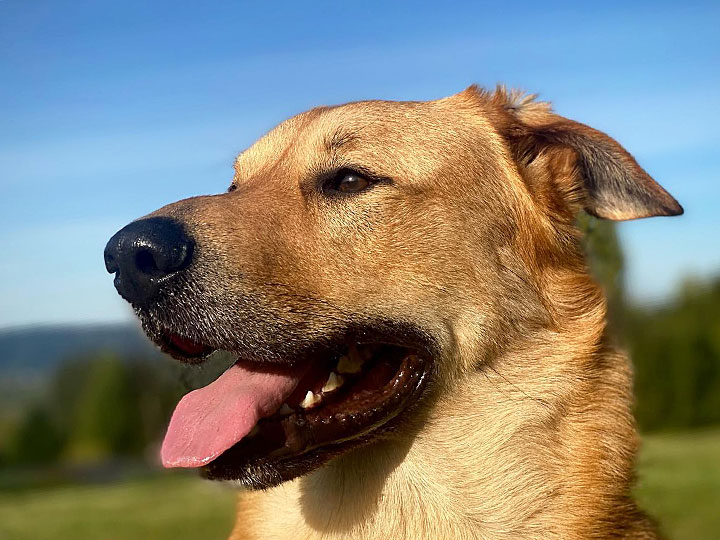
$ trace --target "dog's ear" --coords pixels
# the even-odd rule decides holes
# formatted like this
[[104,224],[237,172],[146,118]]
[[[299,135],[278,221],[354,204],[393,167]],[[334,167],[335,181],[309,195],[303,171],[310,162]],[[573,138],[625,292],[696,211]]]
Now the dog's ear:
[[615,140],[603,133],[585,125],[554,114],[548,104],[535,101],[533,97],[499,88],[488,98],[505,112],[497,117],[499,131],[507,141],[523,176],[531,182],[552,181],[564,200],[573,206],[578,205],[591,215],[612,220],[628,220],[647,217],[680,215],[684,212],[679,203],[644,171],[632,156]]

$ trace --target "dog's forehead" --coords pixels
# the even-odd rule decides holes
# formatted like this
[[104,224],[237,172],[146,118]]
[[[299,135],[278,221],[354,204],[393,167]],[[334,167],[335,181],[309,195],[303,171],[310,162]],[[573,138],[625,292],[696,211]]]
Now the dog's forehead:
[[475,99],[464,92],[440,100],[422,102],[371,101],[355,102],[337,106],[315,108],[284,121],[239,155],[235,164],[238,179],[249,178],[262,174],[265,170],[281,168],[285,171],[301,174],[305,171],[327,168],[334,162],[341,165],[355,162],[382,173],[393,173],[393,168],[427,171],[443,162],[449,154],[457,156],[471,147],[497,147],[494,130]]

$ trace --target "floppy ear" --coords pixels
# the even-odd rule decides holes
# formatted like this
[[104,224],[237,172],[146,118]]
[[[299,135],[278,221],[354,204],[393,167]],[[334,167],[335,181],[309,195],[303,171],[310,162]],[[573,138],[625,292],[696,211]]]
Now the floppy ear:
[[559,192],[570,199],[569,203],[578,202],[590,215],[613,220],[628,220],[647,217],[680,215],[684,211],[677,201],[645,172],[631,155],[614,139],[595,129],[552,113],[549,104],[534,102],[534,96],[510,93],[500,87],[490,98],[507,112],[498,129],[507,141],[522,172],[549,177],[558,184]]

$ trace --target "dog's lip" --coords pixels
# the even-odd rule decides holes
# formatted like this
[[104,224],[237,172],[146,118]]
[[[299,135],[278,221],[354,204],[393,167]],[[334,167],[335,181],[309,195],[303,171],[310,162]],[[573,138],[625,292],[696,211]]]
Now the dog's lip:
[[201,362],[218,349],[202,342],[197,341],[193,339],[174,332],[167,331],[162,333],[155,341],[160,346],[161,350],[176,359],[188,363],[197,363]]

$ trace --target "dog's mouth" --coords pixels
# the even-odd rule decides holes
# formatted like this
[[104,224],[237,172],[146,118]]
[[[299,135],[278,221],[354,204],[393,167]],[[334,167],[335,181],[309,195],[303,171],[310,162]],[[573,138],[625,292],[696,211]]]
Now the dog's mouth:
[[[204,467],[205,474],[214,478],[239,478],[248,467],[269,464],[275,468],[278,482],[301,474],[294,465],[300,461],[322,461],[324,456],[331,457],[356,442],[367,440],[387,426],[420,395],[428,377],[431,362],[422,347],[415,348],[385,340],[373,341],[351,338],[294,362],[261,362],[239,359],[216,380],[207,386],[189,393],[179,403],[172,417],[162,448],[162,460],[165,467]],[[174,334],[167,334],[158,340],[165,351],[186,361],[199,362],[215,349],[209,346]],[[289,476],[281,473],[282,465],[288,465],[295,471]]]

